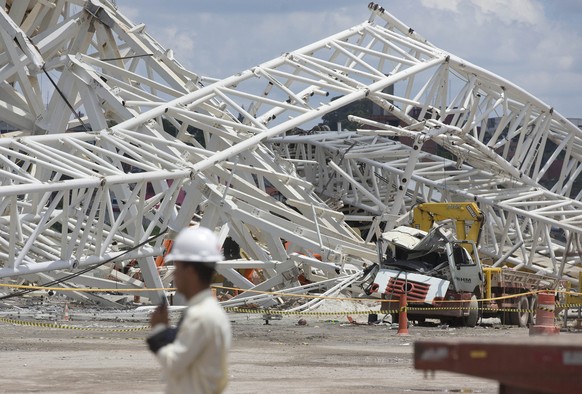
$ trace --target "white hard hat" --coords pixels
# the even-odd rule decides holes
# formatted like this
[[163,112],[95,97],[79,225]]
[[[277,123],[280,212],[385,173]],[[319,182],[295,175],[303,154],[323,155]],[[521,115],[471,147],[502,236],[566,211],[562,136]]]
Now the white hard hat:
[[196,262],[213,264],[224,259],[221,252],[221,246],[217,237],[210,229],[203,227],[188,227],[181,230],[176,237],[171,250],[169,254],[165,256],[165,262],[175,261]]

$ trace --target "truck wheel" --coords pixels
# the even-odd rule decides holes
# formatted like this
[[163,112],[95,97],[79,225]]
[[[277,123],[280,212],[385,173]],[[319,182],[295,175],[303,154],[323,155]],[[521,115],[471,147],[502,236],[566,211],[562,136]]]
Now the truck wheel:
[[469,303],[469,312],[467,316],[463,317],[463,325],[467,327],[475,327],[477,323],[479,315],[478,305],[478,300],[476,295],[472,295],[471,300]]
[[536,303],[537,298],[538,297],[534,296],[529,299],[530,307],[530,311],[528,323],[532,326],[536,324],[536,317],[537,301]]
[[397,313],[393,313],[391,314],[392,318],[392,324],[399,324],[399,314]]
[[527,297],[523,296],[524,297],[520,297],[517,303],[517,307],[518,311],[514,312],[510,312],[508,315],[508,321],[510,325],[515,325],[521,327],[527,327],[529,320],[530,315],[529,310],[529,302]]

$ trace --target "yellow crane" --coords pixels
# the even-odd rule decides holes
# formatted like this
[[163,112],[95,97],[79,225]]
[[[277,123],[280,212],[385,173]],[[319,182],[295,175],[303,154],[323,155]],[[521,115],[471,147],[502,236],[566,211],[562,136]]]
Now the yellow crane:
[[433,226],[435,222],[440,222],[450,220],[454,222],[456,237],[459,241],[473,241],[461,244],[472,256],[475,254],[474,245],[477,245],[480,237],[484,217],[477,203],[473,202],[450,202],[440,203],[430,202],[418,204],[413,207],[411,227],[428,232]]

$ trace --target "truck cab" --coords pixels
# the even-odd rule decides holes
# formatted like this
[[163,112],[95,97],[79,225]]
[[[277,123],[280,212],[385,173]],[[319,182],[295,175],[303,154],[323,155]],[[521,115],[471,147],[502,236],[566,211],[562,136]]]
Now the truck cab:
[[483,286],[483,272],[478,253],[470,257],[468,250],[461,245],[465,242],[455,241],[450,241],[446,246],[448,257],[449,267],[451,275],[451,281],[455,290],[458,292],[474,292],[476,288]]
[[[412,318],[416,315],[425,317],[429,316],[446,320],[466,320],[465,325],[474,326],[477,320],[476,294],[480,294],[483,282],[482,268],[478,255],[472,256],[465,246],[469,241],[465,240],[459,241],[441,227],[435,227],[428,232],[406,226],[400,226],[382,234],[380,244],[386,247],[375,273],[371,275],[372,280],[367,284],[366,293],[371,296],[392,301],[398,300],[402,294],[406,293],[410,308],[408,313]],[[473,245],[473,251],[477,248]]]
[[376,275],[375,286],[381,294],[393,293],[393,288],[389,285],[390,281],[404,280],[411,283],[407,286],[412,290],[415,282],[419,281],[430,288],[423,292],[424,299],[415,298],[419,301],[431,303],[436,298],[444,298],[446,293],[450,289],[457,292],[467,292],[471,293],[482,285],[483,281],[482,269],[478,256],[471,256],[463,245],[466,241],[457,241],[450,235],[445,233],[441,227],[437,227],[428,232],[405,226],[400,226],[382,234],[381,242],[386,248],[385,254]]

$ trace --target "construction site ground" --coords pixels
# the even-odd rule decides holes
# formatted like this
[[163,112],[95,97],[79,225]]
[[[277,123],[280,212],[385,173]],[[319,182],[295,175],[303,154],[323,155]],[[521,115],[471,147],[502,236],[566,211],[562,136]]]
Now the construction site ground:
[[[498,389],[498,382],[438,371],[431,377],[413,368],[413,345],[415,341],[434,338],[499,337],[529,337],[529,329],[505,326],[495,319],[490,319],[475,328],[450,327],[435,321],[409,327],[407,336],[399,335],[397,326],[386,323],[367,325],[368,315],[354,315],[352,324],[345,315],[308,316],[286,315],[280,320],[271,320],[268,325],[261,315],[231,313],[233,337],[227,393],[409,393],[450,392],[495,393]],[[110,318],[98,311],[91,311],[91,320],[72,310],[69,321],[3,317],[0,322],[0,359],[4,368],[0,378],[0,392],[11,393],[41,392],[46,393],[162,393],[164,386],[157,362],[145,345],[144,339],[148,335],[147,320]],[[582,334],[562,331],[561,336],[567,335],[577,342],[582,341]]]

